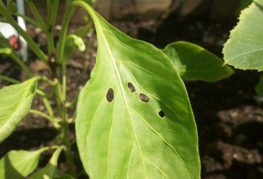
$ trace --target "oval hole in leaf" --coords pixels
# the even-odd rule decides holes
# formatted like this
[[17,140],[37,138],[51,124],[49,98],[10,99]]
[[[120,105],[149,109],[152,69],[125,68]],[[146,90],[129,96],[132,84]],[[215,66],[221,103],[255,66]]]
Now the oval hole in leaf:
[[112,102],[112,101],[114,98],[114,90],[111,88],[109,88],[107,94],[106,93],[106,98],[108,102]]
[[160,112],[158,113],[160,117],[164,117],[165,115],[164,111],[160,110],[162,111],[158,111]]
[[141,101],[144,102],[149,102],[149,97],[146,95],[142,93],[140,93],[140,97],[139,95]]
[[135,92],[136,90],[133,84],[129,82],[128,85],[128,87],[131,92]]

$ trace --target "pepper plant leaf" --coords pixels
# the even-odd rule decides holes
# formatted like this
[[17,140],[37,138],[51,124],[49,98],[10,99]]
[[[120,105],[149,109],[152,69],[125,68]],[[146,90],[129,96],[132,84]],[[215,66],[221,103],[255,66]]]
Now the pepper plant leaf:
[[42,169],[33,174],[29,179],[51,179],[56,178],[54,177],[58,174],[58,170],[57,165],[59,156],[63,148],[63,146],[61,147],[59,147],[53,154],[47,165]]
[[98,45],[97,60],[89,81],[82,90],[78,99],[76,123],[76,131],[77,143],[81,159],[85,169],[91,178],[101,179],[110,178],[114,179],[133,178],[147,179],[176,178],[200,178],[200,163],[198,151],[198,147],[197,130],[188,96],[183,82],[167,56],[160,50],[148,43],[133,39],[122,33],[107,22],[88,5],[82,1],[74,1],[74,5],[79,5],[85,8],[89,13],[94,22],[98,39]]
[[254,69],[259,71],[263,71],[263,28],[262,24],[263,20],[263,0],[255,0],[250,6],[242,11],[239,18],[239,22],[235,28],[231,32],[230,37],[224,46],[223,52],[224,56],[225,63],[232,65],[236,68],[245,70],[248,69]]
[[171,59],[174,66],[182,78],[187,81],[192,81],[201,80],[207,82],[213,82],[218,81],[224,78],[226,78],[233,74],[233,70],[227,65],[223,65],[223,61],[218,57],[212,53],[197,45],[188,42],[180,41],[178,42],[174,42],[167,45],[163,51],[167,56]]
[[20,150],[16,151],[14,150],[7,153],[0,161],[0,178],[3,179],[20,179],[24,178],[34,171],[33,170],[37,167],[41,153],[49,149],[48,147],[35,151],[28,151]]
[[20,84],[13,85],[7,86],[1,89],[0,92],[0,143],[10,135],[16,127],[24,118],[28,113],[31,107],[32,102],[36,92],[37,85],[36,81],[38,80],[38,77],[34,77]]

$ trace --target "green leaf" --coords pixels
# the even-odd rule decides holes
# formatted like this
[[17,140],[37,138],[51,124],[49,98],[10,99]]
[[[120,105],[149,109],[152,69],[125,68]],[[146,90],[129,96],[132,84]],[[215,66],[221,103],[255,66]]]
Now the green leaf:
[[225,63],[232,65],[236,68],[242,69],[244,70],[249,69],[253,69],[261,71],[263,70],[263,23],[263,0],[257,0],[252,3],[249,7],[242,11],[240,16],[240,20],[238,24],[231,32],[230,37],[224,46],[223,52],[224,56]]
[[212,53],[197,45],[187,42],[181,41],[179,42],[175,42],[167,45],[164,52],[171,60],[179,74],[184,80],[192,81],[201,80],[207,82],[212,82],[221,80],[221,79],[229,77],[233,72],[231,68],[223,64],[222,60]]
[[98,39],[98,49],[96,65],[92,72],[90,80],[83,89],[80,94],[77,106],[76,129],[77,143],[81,159],[85,169],[91,178],[100,179],[108,178],[117,179],[130,178],[150,179],[173,178],[200,178],[200,164],[198,150],[197,130],[192,111],[184,84],[168,58],[163,52],[150,44],[145,42],[133,39],[122,33],[108,23],[89,6],[81,1],[75,1],[74,4],[84,7],[89,13],[94,21]]
[[254,0],[240,0],[240,4],[237,11],[237,15],[239,15],[241,11],[250,5],[253,1]]
[[50,149],[46,147],[36,151],[28,151],[20,150],[16,151],[14,150],[7,153],[0,161],[0,178],[3,179],[20,179],[24,178],[34,171],[33,170],[37,167],[39,160],[40,154],[45,151]]
[[81,38],[74,34],[71,34],[67,36],[66,41],[65,47],[65,51],[64,51],[65,53],[63,57],[64,57],[64,60],[68,60],[74,51],[76,49],[80,51],[81,52],[85,51],[86,47],[84,42]]
[[22,121],[29,111],[36,91],[37,85],[36,81],[38,80],[38,77],[35,77],[20,84],[12,85],[5,87],[0,90],[0,143],[11,134],[18,124]]
[[58,173],[57,165],[59,156],[63,148],[63,147],[64,146],[60,147],[55,151],[50,160],[48,164],[42,169],[38,171],[28,179],[53,179]]
[[12,55],[10,54],[15,53],[8,40],[0,33],[0,54],[8,55]]
[[16,13],[17,12],[17,8],[16,3],[12,0],[7,0],[7,8],[9,13],[12,14]]

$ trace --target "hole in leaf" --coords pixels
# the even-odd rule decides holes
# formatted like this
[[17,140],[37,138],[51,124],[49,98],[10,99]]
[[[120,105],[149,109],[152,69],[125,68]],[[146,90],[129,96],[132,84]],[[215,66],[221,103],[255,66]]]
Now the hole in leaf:
[[133,84],[129,82],[128,85],[128,87],[131,92],[135,92],[136,90]]
[[107,93],[106,96],[107,101],[110,102],[114,99],[114,92],[112,88],[109,88]]
[[139,95],[141,101],[145,102],[149,102],[149,97],[146,95],[142,93],[140,93],[140,97]]
[[162,110],[158,113],[160,117],[164,117],[165,115],[164,110],[163,112]]

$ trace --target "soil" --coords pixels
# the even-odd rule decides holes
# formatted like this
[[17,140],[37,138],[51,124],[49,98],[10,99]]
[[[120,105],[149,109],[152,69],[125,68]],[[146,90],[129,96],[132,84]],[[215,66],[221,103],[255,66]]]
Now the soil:
[[[235,73],[229,78],[214,83],[196,82],[187,82],[186,85],[192,105],[195,116],[198,129],[199,139],[199,145],[202,168],[202,178],[207,179],[224,179],[228,178],[247,179],[256,179],[263,178],[263,141],[261,140],[263,136],[263,99],[257,95],[254,89],[258,81],[260,73],[253,71],[243,71],[235,70]],[[171,13],[167,18],[161,21],[153,21],[141,22],[136,19],[125,19],[125,21],[119,20],[110,22],[118,28],[129,35],[152,43],[160,48],[164,48],[166,44],[174,41],[183,40],[189,41],[202,46],[222,57],[221,53],[223,45],[227,38],[230,30],[236,23],[236,18],[216,21],[205,16],[190,15],[184,18],[178,17],[176,13]],[[49,122],[37,116],[31,115],[26,118],[9,138],[0,144],[0,157],[12,149],[19,149],[32,150],[44,146],[54,144],[54,139],[58,133],[51,126]],[[96,51],[97,44],[94,32],[88,34],[87,38],[91,43],[88,51],[84,54],[76,54],[69,60],[67,68],[69,74],[67,83],[68,85],[67,93],[70,100],[74,99],[77,95],[79,91],[85,84],[95,63]],[[2,59],[0,65],[0,72],[14,78],[22,80],[26,79],[25,74],[17,69],[20,69],[6,57]],[[28,64],[31,70],[36,74],[47,74],[48,72],[44,64],[40,62],[37,58],[30,53],[31,56]],[[30,35],[36,40],[41,48],[45,50],[45,37],[42,32],[32,26],[28,26]],[[44,107],[40,99],[36,98],[33,103],[33,107],[43,111]],[[50,153],[46,153],[42,158],[40,166],[44,166],[50,157]],[[76,164],[80,171],[83,170],[76,151]],[[63,163],[64,158],[62,155],[61,160],[60,171],[63,172],[66,168]],[[44,90],[49,90],[45,82],[40,82],[40,88]],[[71,137],[74,138],[74,125],[71,125],[72,131]],[[0,88],[7,84],[0,82]],[[72,109],[69,113],[72,117],[74,109]],[[84,174],[81,178],[88,178]],[[71,29],[76,28],[72,25]],[[55,102],[51,104],[55,106]]]

